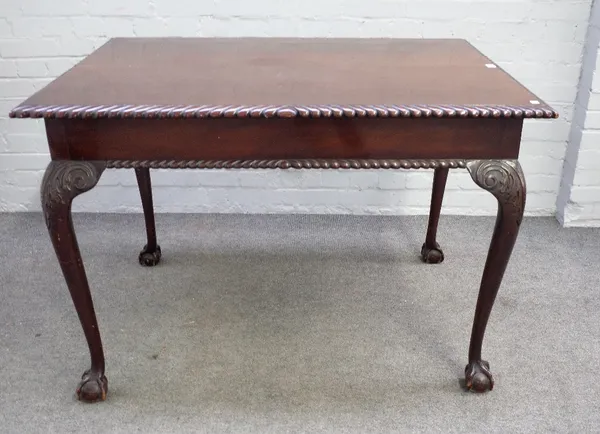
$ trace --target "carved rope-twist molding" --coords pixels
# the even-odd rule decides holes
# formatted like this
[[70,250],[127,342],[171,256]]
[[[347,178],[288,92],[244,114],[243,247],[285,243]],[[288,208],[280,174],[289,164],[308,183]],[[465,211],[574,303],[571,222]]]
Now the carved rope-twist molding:
[[288,160],[157,160],[108,160],[106,168],[149,168],[172,169],[287,169],[291,168],[298,169],[405,169],[466,168],[465,160],[457,160],[453,159],[443,160],[379,159],[292,159]]
[[121,105],[50,105],[18,106],[10,112],[10,117],[19,118],[184,118],[259,118],[330,117],[419,117],[508,118],[557,118],[559,113],[545,105],[533,108],[529,106],[479,105],[312,105],[308,106],[272,105],[136,105],[119,104]]
[[472,178],[477,185],[493,194],[503,206],[516,221],[517,225],[521,223],[525,205],[526,190],[525,179],[521,166],[517,160],[474,160],[466,162],[466,166]]

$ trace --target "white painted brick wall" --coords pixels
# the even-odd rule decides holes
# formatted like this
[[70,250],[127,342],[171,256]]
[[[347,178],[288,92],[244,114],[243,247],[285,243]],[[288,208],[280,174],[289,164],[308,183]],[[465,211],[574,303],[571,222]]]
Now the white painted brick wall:
[[[9,120],[6,115],[11,108],[113,36],[205,36],[402,37],[465,37],[542,98],[561,111],[561,119],[554,121],[527,121],[523,135],[522,163],[529,181],[526,213],[530,215],[552,215],[556,210],[556,203],[581,67],[581,58],[592,0],[334,0],[244,1],[222,0],[59,0],[3,0],[0,9],[0,211],[39,210],[38,187],[44,167],[49,159],[42,123],[29,120]],[[210,171],[154,171],[153,177],[156,210],[166,212],[263,212],[424,214],[428,211],[432,174],[426,172],[350,171]],[[97,188],[76,200],[74,210],[129,212],[141,210],[133,171],[106,171]],[[453,171],[449,178],[444,213],[493,215],[497,209],[493,197],[475,186],[465,171]],[[586,187],[594,187],[593,180],[580,176]]]
[[558,199],[558,218],[564,226],[600,226],[600,57],[598,56],[600,44],[600,5],[595,1],[591,13],[584,52],[583,66],[578,93],[574,107],[573,123],[571,129],[570,138],[565,158],[562,183]]

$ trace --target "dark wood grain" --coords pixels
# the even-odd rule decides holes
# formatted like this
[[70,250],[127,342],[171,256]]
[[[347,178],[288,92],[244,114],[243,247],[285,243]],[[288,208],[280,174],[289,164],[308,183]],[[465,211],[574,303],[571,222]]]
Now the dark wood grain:
[[[519,150],[522,120],[514,119],[264,119],[220,119],[207,121],[192,119],[101,119],[85,120],[75,119],[47,120],[46,123],[61,122],[65,127],[67,135],[53,137],[52,142],[68,147],[71,159],[204,159],[208,160],[245,159],[358,158],[517,158]],[[61,137],[69,143],[60,143]]]
[[70,154],[68,138],[65,131],[66,125],[64,122],[55,122],[46,120],[45,123],[46,132],[50,153],[52,159],[63,159],[67,160],[70,159]]
[[432,193],[426,240],[421,249],[421,258],[426,263],[441,263],[444,259],[444,255],[440,246],[437,242],[437,232],[445,188],[449,170],[450,169],[446,167],[435,168],[434,175]]
[[157,242],[153,204],[150,170],[148,167],[137,167],[135,171],[143,209],[147,238],[147,242],[140,253],[138,258],[140,265],[147,266],[153,266],[159,264],[162,253],[161,249]]
[[489,160],[485,161],[472,161],[467,164],[467,168],[476,184],[496,197],[498,204],[498,210],[496,222],[483,273],[475,313],[469,350],[469,362],[465,369],[466,388],[478,392],[484,392],[493,388],[494,380],[487,361],[482,360],[482,344],[488,320],[491,312],[517,237],[523,216],[526,198],[526,187],[524,174],[518,161],[502,160]]
[[96,185],[105,168],[105,163],[75,162],[64,160],[50,162],[43,179],[41,189],[42,208],[49,234],[51,239],[87,341],[91,359],[91,368],[85,371],[76,391],[78,398],[86,401],[93,402],[106,399],[107,380],[104,374],[105,362],[100,333],[87,278],[73,226],[71,212],[71,205],[74,198],[91,189]]
[[419,117],[423,116],[510,117],[556,117],[557,113],[464,40],[383,39],[330,39],[224,38],[220,39],[184,38],[118,38],[112,40],[11,112],[12,117],[334,117]]

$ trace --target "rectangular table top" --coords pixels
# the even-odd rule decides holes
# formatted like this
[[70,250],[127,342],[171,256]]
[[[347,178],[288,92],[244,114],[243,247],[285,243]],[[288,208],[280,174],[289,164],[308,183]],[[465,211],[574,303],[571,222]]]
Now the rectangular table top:
[[108,42],[11,112],[12,117],[238,117],[347,117],[367,117],[380,116],[403,117],[429,116],[438,117],[558,117],[556,112],[467,42],[463,40],[389,39],[210,38],[115,38]]

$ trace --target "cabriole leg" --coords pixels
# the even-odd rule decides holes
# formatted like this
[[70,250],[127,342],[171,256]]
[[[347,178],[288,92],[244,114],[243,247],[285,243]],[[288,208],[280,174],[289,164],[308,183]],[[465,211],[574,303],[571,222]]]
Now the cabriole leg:
[[143,208],[147,237],[147,243],[139,255],[139,263],[144,266],[153,266],[159,263],[161,256],[161,249],[157,242],[152,194],[151,181],[149,168],[136,168],[135,171]]
[[100,334],[88,283],[72,222],[71,211],[72,200],[77,196],[93,188],[97,183],[105,167],[104,162],[67,161],[57,160],[50,163],[46,170],[41,189],[42,208],[50,237],[85,335],[91,356],[91,367],[84,374],[76,390],[78,399],[89,402],[105,400],[107,392],[107,380],[105,376],[105,362]]
[[444,255],[442,250],[436,240],[438,224],[441,210],[444,193],[449,169],[447,167],[443,168],[436,168],[434,174],[431,202],[426,240],[422,247],[421,254],[421,259],[426,263],[441,263],[444,259]]
[[493,194],[498,200],[498,210],[496,222],[482,278],[473,324],[469,353],[469,362],[465,369],[466,387],[470,390],[478,392],[484,392],[493,388],[494,382],[488,363],[481,358],[483,339],[486,327],[494,302],[515,243],[522,219],[525,205],[526,193],[525,179],[519,162],[515,160],[476,160],[467,162],[467,168],[476,184]]

